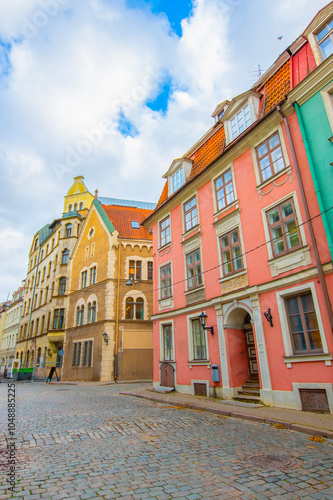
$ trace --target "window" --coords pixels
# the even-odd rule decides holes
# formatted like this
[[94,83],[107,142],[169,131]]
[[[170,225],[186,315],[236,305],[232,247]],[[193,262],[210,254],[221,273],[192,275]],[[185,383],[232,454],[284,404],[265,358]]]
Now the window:
[[267,212],[267,217],[270,234],[270,238],[272,241],[272,248],[274,256],[282,255],[301,246],[301,239],[296,215],[293,200],[289,199]]
[[70,203],[68,211],[71,212],[73,211],[72,203],[71,205]]
[[56,271],[57,263],[57,254],[55,257],[53,270]]
[[85,249],[85,260],[89,258],[89,247],[88,245]]
[[324,24],[324,25],[316,36],[318,45],[319,45],[323,58],[324,59],[328,58],[333,52],[333,18]]
[[45,296],[45,304],[47,302],[48,296],[49,287],[46,287]]
[[48,272],[47,277],[51,276],[50,275],[52,263],[50,260],[48,267]]
[[87,321],[88,323],[92,323],[96,321],[96,301],[92,302],[94,303],[88,303],[88,317]]
[[180,188],[184,183],[184,179],[183,168],[182,166],[180,169],[175,172],[172,176],[172,192],[174,192]]
[[141,261],[130,260],[129,263],[129,278],[132,279],[137,280],[141,280]]
[[58,295],[64,295],[66,291],[66,278],[64,277],[59,279],[59,288]]
[[71,236],[72,229],[72,225],[73,224],[69,223],[67,225],[66,223],[65,230],[65,236],[66,238]]
[[232,175],[230,168],[228,171],[223,174],[217,179],[215,181],[215,188],[217,204],[217,209],[220,210],[224,208],[235,200],[234,192],[233,188]]
[[293,349],[295,354],[323,352],[323,349],[315,309],[311,292],[290,297],[285,299],[289,328],[292,340]]
[[197,211],[197,206],[196,197],[194,197],[186,203],[184,205],[185,228],[186,232],[192,228],[198,224]]
[[236,229],[220,237],[221,253],[222,258],[223,274],[226,275],[231,274],[243,269],[242,255],[238,229]]
[[44,281],[46,272],[46,268],[44,265],[43,270],[42,277],[42,281]]
[[43,291],[44,290],[40,291],[39,305],[40,307],[43,303]]
[[80,201],[79,210],[83,210],[83,202],[81,202]]
[[167,244],[170,243],[171,239],[170,226],[170,218],[169,216],[164,219],[164,220],[160,222],[160,246],[162,247]]
[[173,325],[169,324],[167,325],[163,325],[163,333],[162,331],[163,339],[162,354],[164,362],[165,361],[169,361],[173,360],[173,345],[172,330],[172,326]]
[[140,297],[136,299],[136,302],[132,297],[128,297],[126,300],[126,308],[125,315],[126,319],[135,319],[140,320],[144,319],[144,302],[143,298]]
[[231,126],[232,140],[233,140],[237,137],[252,124],[252,120],[249,105],[246,105],[243,109],[242,108],[232,120],[231,118]]
[[92,356],[93,340],[85,340],[87,341],[75,342],[73,343],[72,364],[73,367],[77,366],[88,367],[92,367]]
[[87,271],[83,271],[81,274],[81,289],[86,288],[87,284]]
[[91,251],[90,256],[93,257],[95,252],[95,243],[92,243],[91,246]]
[[35,240],[34,245],[34,250],[36,250],[38,246],[38,236]]
[[261,180],[264,181],[277,173],[281,170],[285,168],[284,158],[283,157],[281,145],[278,132],[269,138],[258,147],[256,148],[256,152],[259,165],[260,169]]
[[62,329],[64,325],[64,317],[65,309],[55,309],[54,314],[54,318],[53,329]]
[[188,284],[188,289],[192,289],[202,285],[201,267],[200,250],[198,249],[186,255],[186,264]]
[[77,306],[76,317],[76,326],[78,326],[83,325],[84,321],[84,305],[81,305],[81,307],[79,306]]
[[92,285],[96,284],[96,274],[97,268],[95,265],[94,267],[90,269],[90,285]]
[[163,299],[172,296],[171,275],[171,264],[167,264],[169,265],[163,266],[160,270],[160,277],[161,297]]
[[65,249],[62,254],[62,264],[66,264],[68,263],[69,255],[69,250],[67,249]]
[[74,211],[77,211],[78,207],[78,205],[76,202],[74,205]]
[[193,352],[194,360],[206,360],[207,358],[206,339],[206,335],[204,330],[201,326],[199,319],[195,319],[191,321],[192,330]]
[[139,229],[140,228],[139,223],[138,221],[131,221],[131,227],[135,229]]
[[41,272],[39,270],[37,277],[37,281],[36,286],[38,286],[40,281]]
[[152,261],[148,261],[147,266],[147,279],[151,281],[153,280],[153,263]]

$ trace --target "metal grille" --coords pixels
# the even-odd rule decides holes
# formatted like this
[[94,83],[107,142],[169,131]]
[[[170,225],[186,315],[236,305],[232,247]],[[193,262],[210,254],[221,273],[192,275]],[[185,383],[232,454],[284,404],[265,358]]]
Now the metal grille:
[[174,388],[175,387],[174,378],[174,369],[172,365],[168,363],[163,363],[161,366],[160,370],[161,376],[161,386]]
[[302,405],[302,410],[305,411],[328,413],[330,412],[329,407],[326,391],[325,389],[299,389]]
[[279,455],[271,454],[263,454],[261,455],[252,456],[248,457],[248,461],[259,467],[260,467],[272,470],[277,470],[295,468],[301,467],[302,461],[296,458],[288,457]]
[[203,396],[207,396],[207,387],[205,383],[194,383],[194,387],[195,395]]

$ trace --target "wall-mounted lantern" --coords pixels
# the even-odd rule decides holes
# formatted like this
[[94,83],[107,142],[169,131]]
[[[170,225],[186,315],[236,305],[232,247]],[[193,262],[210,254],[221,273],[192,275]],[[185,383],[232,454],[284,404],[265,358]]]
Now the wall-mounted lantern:
[[102,336],[103,337],[103,341],[107,344],[105,345],[108,345],[109,337],[107,333],[105,331]]
[[265,313],[264,311],[264,315],[266,319],[269,323],[272,328],[273,326],[272,317],[271,313],[271,309],[269,307],[268,309]]
[[214,335],[214,331],[213,326],[209,327],[206,326],[207,315],[203,312],[199,315],[199,316],[201,327],[205,330],[210,330],[211,334]]

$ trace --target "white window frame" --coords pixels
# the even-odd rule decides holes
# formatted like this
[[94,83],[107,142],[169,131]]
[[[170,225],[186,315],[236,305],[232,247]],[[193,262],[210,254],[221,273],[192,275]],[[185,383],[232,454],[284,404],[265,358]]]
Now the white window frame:
[[[253,162],[255,173],[257,188],[262,188],[266,185],[272,182],[279,177],[287,172],[291,174],[291,167],[288,154],[281,125],[278,126],[278,127],[272,130],[262,137],[257,142],[251,149]],[[281,170],[267,179],[263,181],[261,179],[261,173],[260,165],[258,161],[256,150],[261,144],[267,140],[278,132],[283,156],[285,168]]]
[[[238,204],[238,199],[235,178],[233,164],[229,165],[218,173],[211,181],[212,196],[213,200],[214,212],[214,218],[222,214]],[[224,207],[220,209],[218,207],[217,201],[216,182],[218,178],[225,174],[229,170],[231,171],[234,196],[234,201]]]
[[[173,319],[172,319],[168,321],[164,321],[160,323],[160,361],[163,362],[168,362],[170,363],[175,362],[175,353],[174,332],[174,323]],[[170,360],[166,360],[164,357],[164,344],[163,327],[165,326],[171,326],[171,330],[172,334],[171,336],[172,340],[172,355]]]
[[[280,320],[281,326],[281,330],[285,354],[284,361],[290,369],[293,362],[324,361],[329,366],[331,365],[332,355],[328,350],[325,332],[321,317],[321,313],[314,283],[310,282],[281,291],[276,292],[276,297]],[[293,349],[286,308],[285,299],[289,297],[294,296],[306,291],[311,292],[319,329],[323,349],[323,353],[314,353],[294,354]]]
[[[180,189],[185,183],[185,173],[182,165],[180,168],[179,168],[174,172],[170,175],[172,185],[171,188],[172,193],[174,193]],[[178,178],[179,180],[179,186],[178,183]]]
[[[158,225],[159,243],[159,249],[166,247],[166,246],[171,244],[172,240],[172,236],[171,219],[171,214],[168,214],[160,220],[158,221]],[[165,221],[168,217],[169,221],[170,235],[170,240],[162,245],[161,240],[161,223]]]
[[204,330],[206,350],[206,359],[194,359],[194,350],[193,339],[192,324],[192,320],[198,320],[200,325],[199,311],[193,314],[187,315],[187,320],[188,342],[188,349],[189,359],[188,363],[191,365],[201,365],[199,364],[205,365],[210,364],[208,340],[207,330]]
[[[183,234],[188,233],[192,231],[199,226],[200,226],[199,209],[198,198],[197,194],[191,195],[193,196],[188,197],[186,201],[182,203],[182,214],[183,230]],[[196,203],[196,211],[197,223],[190,228],[186,230],[186,224],[185,209],[185,205],[194,199],[195,197]]]
[[[256,122],[258,118],[259,102],[259,96],[253,95],[249,95],[246,99],[240,100],[238,104],[232,112],[232,114],[226,118],[224,123],[225,127],[226,141],[227,145],[235,140]],[[245,128],[243,132],[239,133],[235,138],[233,138],[231,122],[234,118],[236,118],[240,111],[245,109],[247,105],[249,108],[251,119],[251,124]],[[229,114],[229,109],[231,113],[232,106],[233,108],[232,102],[228,109],[226,114],[230,115]]]

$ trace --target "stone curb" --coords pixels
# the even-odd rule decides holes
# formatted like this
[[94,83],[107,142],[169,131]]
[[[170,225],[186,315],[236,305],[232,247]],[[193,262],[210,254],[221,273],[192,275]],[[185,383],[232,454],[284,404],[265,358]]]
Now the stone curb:
[[164,401],[157,397],[127,392],[122,392],[119,394],[123,395],[135,397],[148,400],[154,402],[184,407],[184,408],[204,411],[228,417],[237,418],[245,420],[268,424],[276,424],[285,426],[288,429],[312,436],[317,436],[333,440],[333,432],[326,430],[321,430],[314,427],[291,422],[280,419],[263,417],[243,413],[231,410],[227,410],[215,408],[210,408],[203,405],[192,403],[184,403],[179,401],[173,400]]

